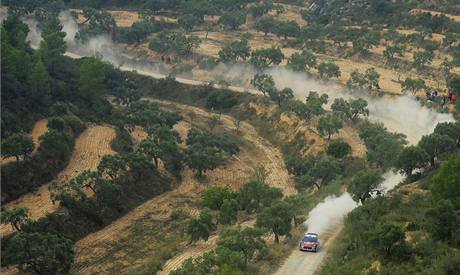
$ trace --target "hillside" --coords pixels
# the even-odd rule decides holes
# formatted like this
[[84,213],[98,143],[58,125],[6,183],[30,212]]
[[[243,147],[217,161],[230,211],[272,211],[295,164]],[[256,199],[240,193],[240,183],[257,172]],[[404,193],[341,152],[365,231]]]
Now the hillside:
[[0,10],[1,32],[1,255],[1,274],[169,274],[173,275],[312,274],[458,274],[459,170],[460,128],[460,5],[455,1],[330,0],[326,1],[268,0],[176,0],[100,1],[23,0],[3,2]]

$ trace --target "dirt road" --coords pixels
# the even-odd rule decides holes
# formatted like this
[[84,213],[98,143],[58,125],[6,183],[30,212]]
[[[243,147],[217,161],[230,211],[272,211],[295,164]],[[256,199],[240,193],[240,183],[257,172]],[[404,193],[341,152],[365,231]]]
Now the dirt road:
[[285,261],[281,267],[277,271],[274,275],[313,275],[320,266],[324,258],[327,254],[327,252],[334,240],[339,234],[342,228],[341,224],[337,222],[332,228],[325,232],[320,236],[321,248],[317,253],[300,251],[299,249],[295,249],[291,254]]
[[[92,170],[96,169],[99,162],[103,155],[113,153],[110,143],[115,136],[115,130],[107,126],[89,126],[76,140],[75,147],[68,165],[57,177],[57,182],[63,182],[76,176],[84,170]],[[48,189],[48,184],[44,184],[35,191],[24,195],[17,199],[5,205],[7,207],[24,207],[29,210],[29,214],[32,219],[37,219],[57,209],[58,204],[53,204],[50,198],[50,193]],[[0,225],[0,235],[4,236],[14,232],[10,225]]]

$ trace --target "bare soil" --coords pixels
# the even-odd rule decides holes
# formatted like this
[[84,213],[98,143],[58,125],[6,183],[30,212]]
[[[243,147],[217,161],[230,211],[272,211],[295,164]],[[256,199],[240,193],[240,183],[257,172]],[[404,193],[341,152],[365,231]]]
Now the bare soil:
[[[85,170],[95,170],[97,167],[102,156],[114,153],[110,146],[111,142],[115,136],[115,130],[108,126],[98,126],[89,126],[76,140],[74,149],[69,163],[63,171],[61,171],[57,177],[56,181],[62,183],[69,180]],[[29,210],[29,214],[32,219],[37,219],[44,216],[48,213],[55,211],[58,207],[58,204],[53,204],[50,198],[50,193],[48,189],[48,184],[44,184],[35,191],[27,194],[5,205],[7,207],[24,207]],[[14,231],[10,225],[0,225],[1,236],[8,235]]]

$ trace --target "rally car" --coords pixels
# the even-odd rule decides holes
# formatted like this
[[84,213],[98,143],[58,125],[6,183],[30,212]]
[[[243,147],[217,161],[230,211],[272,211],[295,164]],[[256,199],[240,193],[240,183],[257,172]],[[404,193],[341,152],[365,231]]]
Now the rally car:
[[318,234],[314,233],[307,233],[300,242],[299,245],[299,249],[302,251],[308,251],[317,252],[319,249],[320,244],[318,236]]

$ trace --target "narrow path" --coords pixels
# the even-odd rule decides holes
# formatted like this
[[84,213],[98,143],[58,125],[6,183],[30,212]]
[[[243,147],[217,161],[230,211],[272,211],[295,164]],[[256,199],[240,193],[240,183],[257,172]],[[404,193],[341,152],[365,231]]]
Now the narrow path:
[[[108,154],[113,154],[110,144],[115,136],[115,130],[107,126],[90,126],[77,138],[71,158],[65,169],[58,174],[57,179],[58,182],[64,182],[76,176],[84,170],[95,170],[102,156]],[[23,207],[28,208],[31,219],[37,219],[44,216],[48,213],[55,211],[58,207],[58,204],[53,204],[50,198],[50,193],[48,189],[48,184],[44,184],[35,191],[24,195],[13,201],[3,206],[8,207]],[[0,225],[0,235],[3,236],[10,234],[15,230],[9,225]]]

